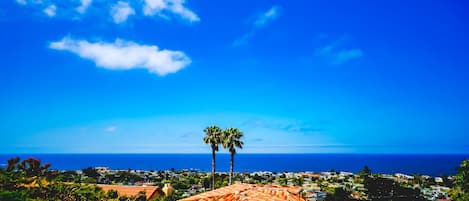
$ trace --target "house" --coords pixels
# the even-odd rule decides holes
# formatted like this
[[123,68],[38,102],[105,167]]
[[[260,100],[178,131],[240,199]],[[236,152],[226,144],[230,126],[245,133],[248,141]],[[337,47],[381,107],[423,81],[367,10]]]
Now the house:
[[140,192],[145,192],[145,193],[147,200],[154,199],[152,198],[157,198],[161,195],[163,194],[161,190],[158,186],[136,186],[116,185],[109,185],[99,184],[97,185],[103,189],[103,191],[108,192],[109,190],[113,190],[117,191],[119,196],[126,196],[130,197],[134,196],[138,196]]
[[301,195],[303,189],[296,187],[284,187],[273,185],[266,185],[244,184],[233,184],[233,185],[221,188],[207,192],[187,198],[180,200],[181,201],[207,201],[211,200],[230,201],[239,201],[243,200],[256,201],[261,201],[265,200],[274,201],[306,201]]
[[299,173],[298,175],[306,178],[310,178],[319,179],[321,175],[320,174],[310,173]]
[[308,190],[309,191],[305,191],[305,199],[309,201],[324,201],[327,195],[325,192],[320,191],[316,191]]
[[99,173],[101,174],[105,174],[109,172],[109,168],[107,167],[95,167],[94,169]]

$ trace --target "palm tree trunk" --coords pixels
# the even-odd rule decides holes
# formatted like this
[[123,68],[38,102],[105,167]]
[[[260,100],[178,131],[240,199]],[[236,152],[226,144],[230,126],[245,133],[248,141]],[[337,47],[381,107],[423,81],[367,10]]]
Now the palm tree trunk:
[[216,189],[215,188],[215,174],[216,164],[215,149],[212,149],[212,190]]
[[236,153],[231,152],[231,157],[230,166],[230,170],[229,185],[233,184],[232,183],[232,181],[234,169],[234,154]]

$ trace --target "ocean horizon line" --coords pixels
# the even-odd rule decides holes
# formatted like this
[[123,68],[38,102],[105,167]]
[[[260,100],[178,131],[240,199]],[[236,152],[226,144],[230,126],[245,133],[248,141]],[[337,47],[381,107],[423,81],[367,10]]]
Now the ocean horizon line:
[[[96,152],[84,153],[77,152],[71,153],[51,153],[45,152],[43,153],[0,153],[0,155],[211,155],[211,153],[205,152],[199,152],[195,153],[193,152],[189,153],[169,152],[162,152],[148,153],[144,152],[140,153],[139,152],[131,153],[127,152],[117,153],[105,153],[107,152],[100,153]],[[250,152],[245,153],[236,153],[236,155],[464,155],[469,156],[469,153],[339,153],[284,153],[280,152],[276,153],[251,152]],[[218,152],[217,155],[230,155],[230,153]]]
[[[357,172],[361,170],[364,166],[368,166],[376,172],[385,173],[392,173],[399,172],[412,174],[416,173],[432,175],[448,174],[455,174],[456,168],[462,160],[469,158],[469,154],[378,154],[380,153],[367,154],[345,153],[346,154],[330,153],[314,153],[310,154],[306,153],[256,154],[242,154],[236,154],[236,170],[241,172],[270,171],[289,171],[293,172],[306,171],[320,172],[333,169],[342,171]],[[54,169],[65,170],[77,170],[89,167],[108,167],[112,169],[166,170],[173,168],[177,170],[186,169],[197,169],[205,171],[209,171],[211,162],[211,153],[190,153],[186,154],[176,153],[167,154],[157,153],[150,153],[139,154],[131,153],[121,154],[113,153],[109,154],[101,153],[96,154],[84,153],[77,153],[71,154],[67,153],[47,154],[35,153],[37,154],[0,154],[0,163],[6,163],[7,160],[14,157],[24,158],[36,158],[44,162],[52,164]],[[229,171],[230,154],[220,153],[216,155],[217,159],[218,171]]]

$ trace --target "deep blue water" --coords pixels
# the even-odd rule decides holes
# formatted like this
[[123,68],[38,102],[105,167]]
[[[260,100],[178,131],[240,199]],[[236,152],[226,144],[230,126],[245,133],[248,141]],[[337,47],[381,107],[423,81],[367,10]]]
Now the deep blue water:
[[[455,174],[457,166],[465,159],[469,159],[469,155],[410,155],[372,154],[237,154],[235,160],[235,171],[272,171],[276,172],[287,171],[311,171],[315,172],[332,170],[358,172],[367,164],[374,173],[402,173],[411,174],[416,173],[437,176],[441,174]],[[23,159],[30,157],[39,158],[43,162],[52,163],[52,169],[67,170],[76,170],[88,167],[104,166],[113,169],[165,170],[173,168],[177,170],[184,169],[196,169],[204,171],[210,171],[211,165],[211,154],[28,154],[4,154],[0,156],[0,164],[4,165],[10,157],[18,156]],[[229,154],[217,154],[217,171],[229,171]]]

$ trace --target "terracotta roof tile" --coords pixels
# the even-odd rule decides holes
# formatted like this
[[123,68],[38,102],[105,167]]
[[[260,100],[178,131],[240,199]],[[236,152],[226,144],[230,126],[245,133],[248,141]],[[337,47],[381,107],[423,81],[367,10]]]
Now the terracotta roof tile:
[[267,201],[265,200],[274,201],[305,201],[299,194],[301,192],[301,188],[295,187],[285,187],[270,185],[263,185],[241,184],[236,184],[221,188],[211,191],[180,200],[181,201],[211,201],[215,200],[224,201]]
[[135,186],[115,185],[110,185],[98,184],[99,188],[100,187],[106,192],[110,190],[115,190],[118,192],[119,196],[137,196],[139,192],[143,191],[144,192],[146,193],[147,200],[158,194],[159,187],[157,186]]

